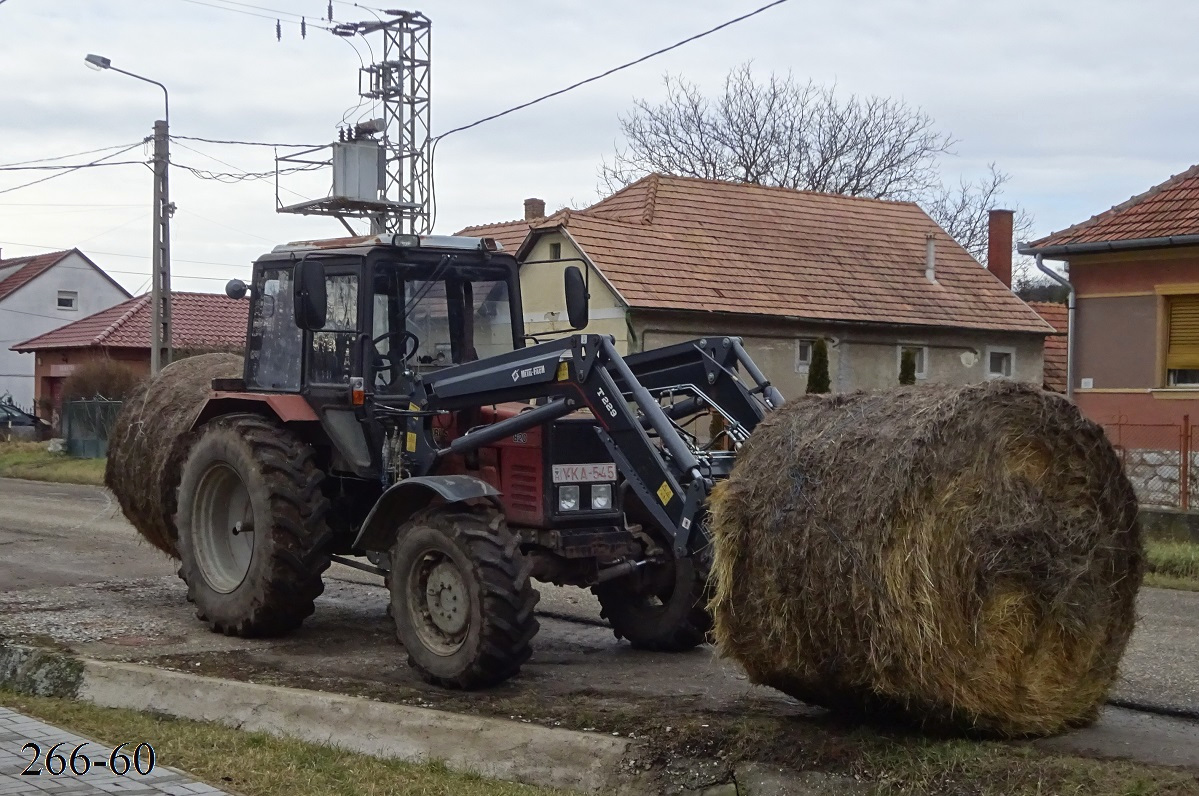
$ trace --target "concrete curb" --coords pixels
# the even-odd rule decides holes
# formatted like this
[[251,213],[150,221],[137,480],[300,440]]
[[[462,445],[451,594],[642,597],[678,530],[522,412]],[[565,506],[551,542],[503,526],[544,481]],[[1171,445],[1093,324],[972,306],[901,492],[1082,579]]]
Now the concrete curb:
[[591,793],[647,793],[620,775],[632,742],[625,739],[375,701],[348,696],[205,677],[132,664],[86,659],[0,641],[0,685],[25,693],[82,699],[99,706],[158,712],[181,718],[210,721],[244,730],[264,732],[376,756],[415,762],[441,760],[451,769],[492,778]]

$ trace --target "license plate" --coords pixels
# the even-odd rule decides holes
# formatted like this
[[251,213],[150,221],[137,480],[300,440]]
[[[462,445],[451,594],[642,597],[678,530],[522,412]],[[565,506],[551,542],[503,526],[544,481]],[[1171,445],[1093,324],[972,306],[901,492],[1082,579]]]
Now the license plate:
[[552,470],[553,483],[575,483],[612,482],[616,480],[616,465],[612,463],[593,463],[587,464],[553,465]]

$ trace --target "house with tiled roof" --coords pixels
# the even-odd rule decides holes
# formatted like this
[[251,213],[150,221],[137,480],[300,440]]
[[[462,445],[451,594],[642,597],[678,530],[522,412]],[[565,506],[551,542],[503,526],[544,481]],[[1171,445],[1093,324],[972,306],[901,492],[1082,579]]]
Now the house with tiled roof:
[[129,293],[77,248],[31,256],[0,259],[0,400],[9,399],[18,405],[31,409],[35,399],[35,359],[33,355],[10,350],[12,344],[57,328],[130,298]]
[[1199,164],[1080,223],[1020,247],[1024,253],[1066,263],[1076,305],[1070,352],[1074,362],[1074,401],[1093,419],[1105,424],[1181,424],[1183,417],[1199,418]]
[[753,357],[785,395],[803,393],[814,340],[824,338],[829,346],[831,379],[835,391],[896,385],[903,349],[914,349],[919,379],[963,383],[994,377],[1042,383],[1042,342],[1056,330],[1011,292],[1011,213],[993,211],[992,272],[983,267],[915,204],[663,175],[649,175],[586,209],[538,215],[545,204],[527,201],[523,220],[466,228],[461,234],[494,237],[519,258],[526,329],[531,333],[561,333],[567,329],[562,291],[562,269],[573,264],[585,269],[591,286],[591,332],[613,335],[620,351],[631,352],[712,334],[741,335]]
[[1060,393],[1065,393],[1067,378],[1068,326],[1068,309],[1066,304],[1054,302],[1036,301],[1029,301],[1028,305],[1055,329],[1055,333],[1046,337],[1043,352],[1043,386],[1048,390]]
[[[13,345],[11,349],[35,358],[36,390],[39,407],[43,408],[43,416],[49,418],[60,405],[62,382],[78,365],[98,359],[106,359],[123,363],[139,374],[150,373],[152,306],[150,294],[143,294],[69,324]],[[212,351],[238,351],[244,347],[248,318],[248,302],[235,300],[221,294],[172,292],[172,346],[178,354]]]

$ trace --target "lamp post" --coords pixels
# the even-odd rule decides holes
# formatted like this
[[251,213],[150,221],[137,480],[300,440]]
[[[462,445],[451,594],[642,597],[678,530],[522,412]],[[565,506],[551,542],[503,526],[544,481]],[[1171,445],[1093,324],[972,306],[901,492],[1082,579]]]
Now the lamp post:
[[85,63],[94,70],[111,70],[159,87],[164,93],[164,119],[156,121],[153,128],[154,152],[153,160],[154,184],[153,221],[151,371],[155,375],[171,361],[170,219],[174,210],[169,198],[168,168],[169,164],[169,95],[165,86],[157,81],[112,66],[109,58],[89,53],[85,58]]

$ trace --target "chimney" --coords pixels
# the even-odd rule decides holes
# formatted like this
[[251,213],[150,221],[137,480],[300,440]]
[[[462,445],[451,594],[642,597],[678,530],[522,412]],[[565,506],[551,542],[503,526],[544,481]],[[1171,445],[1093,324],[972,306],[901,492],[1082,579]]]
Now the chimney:
[[926,264],[925,275],[929,282],[936,283],[935,275],[936,253],[936,238],[934,234],[930,233],[926,235]]
[[988,269],[1008,287],[1012,286],[1012,256],[1014,211],[998,209],[989,210],[988,223]]
[[527,221],[534,221],[545,217],[545,201],[537,198],[529,198],[524,200],[524,219]]

